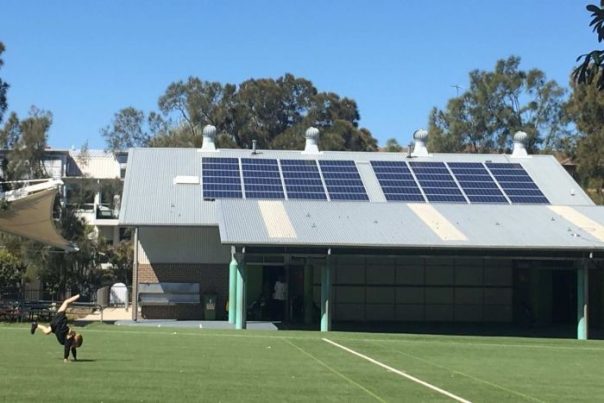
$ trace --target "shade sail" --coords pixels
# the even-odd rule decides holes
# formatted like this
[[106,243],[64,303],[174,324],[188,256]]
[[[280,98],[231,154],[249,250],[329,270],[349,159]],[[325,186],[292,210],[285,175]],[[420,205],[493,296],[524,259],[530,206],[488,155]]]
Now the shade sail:
[[0,231],[16,235],[69,251],[76,251],[77,247],[62,237],[55,226],[52,214],[54,202],[57,192],[56,184],[48,184],[55,186],[28,194],[23,194],[18,197],[6,197],[10,200],[10,204],[7,210],[0,211]]

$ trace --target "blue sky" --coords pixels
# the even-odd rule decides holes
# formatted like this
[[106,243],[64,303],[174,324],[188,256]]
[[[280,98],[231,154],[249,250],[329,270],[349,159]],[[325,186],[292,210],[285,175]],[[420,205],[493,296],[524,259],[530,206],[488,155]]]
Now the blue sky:
[[415,129],[427,126],[429,112],[433,106],[444,108],[448,99],[457,95],[453,85],[467,86],[469,72],[474,69],[492,69],[496,60],[516,54],[522,58],[521,69],[539,68],[565,88],[577,56],[598,47],[597,39],[588,26],[590,19],[585,6],[591,2],[559,0],[543,1],[519,0],[493,1],[466,0],[448,1],[376,0],[318,1],[185,1],[181,0],[161,1],[54,1],[2,0],[0,4],[0,40],[6,45],[0,77],[9,83],[9,109],[24,118],[32,105],[53,112],[54,122],[49,134],[49,144],[54,148],[79,147],[87,141],[90,148],[105,148],[99,129],[109,124],[114,113],[128,105],[146,111],[157,110],[157,100],[171,82],[196,76],[204,80],[238,84],[249,78],[276,78],[287,72],[311,80],[320,91],[330,91],[356,100],[361,116],[361,126],[369,129],[382,146],[392,136],[405,146]]

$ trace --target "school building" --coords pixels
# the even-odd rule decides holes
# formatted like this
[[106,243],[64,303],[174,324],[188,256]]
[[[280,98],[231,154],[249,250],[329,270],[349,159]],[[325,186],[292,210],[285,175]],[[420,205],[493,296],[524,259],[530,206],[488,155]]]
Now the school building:
[[324,332],[341,323],[423,323],[537,326],[559,325],[576,327],[577,338],[583,339],[604,326],[604,207],[596,206],[553,156],[526,154],[524,132],[515,134],[512,154],[431,154],[426,146],[427,132],[419,129],[414,135],[414,149],[404,153],[321,151],[318,146],[319,130],[307,129],[305,150],[216,149],[214,142],[215,127],[205,126],[202,148],[133,148],[129,152],[118,226],[134,228],[133,318],[196,319],[228,319],[236,329],[244,329],[248,320],[274,320],[283,313],[269,309],[275,280],[283,275],[287,283],[286,320],[315,325]]

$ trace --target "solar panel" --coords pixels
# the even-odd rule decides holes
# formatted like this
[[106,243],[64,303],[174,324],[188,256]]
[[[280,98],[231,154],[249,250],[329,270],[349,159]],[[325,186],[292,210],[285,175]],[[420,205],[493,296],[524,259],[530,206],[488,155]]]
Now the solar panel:
[[466,199],[448,170],[446,166],[443,162],[427,162],[411,161],[410,166],[428,201],[433,202],[442,202],[467,203]]
[[369,200],[362,181],[354,162],[349,160],[318,160],[326,187],[331,200]]
[[236,158],[202,158],[202,198],[242,198],[241,177],[239,166],[239,160]]
[[549,200],[545,197],[533,180],[519,163],[497,163],[487,162],[486,165],[488,169],[493,175],[505,193],[513,204],[549,204]]
[[465,194],[471,203],[509,203],[490,174],[482,163],[452,162],[447,163],[447,164]]
[[262,159],[242,158],[241,163],[245,195],[249,199],[285,199],[278,163],[276,159]]
[[409,201],[424,202],[425,200],[418,185],[413,176],[406,162],[402,161],[371,161],[371,164],[387,201]]
[[322,200],[327,200],[327,198],[319,170],[316,160],[280,160],[281,169],[288,199],[299,199]]

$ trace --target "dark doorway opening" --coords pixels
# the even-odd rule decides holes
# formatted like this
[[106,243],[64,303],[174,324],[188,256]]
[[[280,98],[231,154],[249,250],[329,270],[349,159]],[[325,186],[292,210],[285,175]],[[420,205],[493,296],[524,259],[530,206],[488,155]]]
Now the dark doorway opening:
[[552,270],[552,322],[555,324],[576,324],[577,318],[577,273],[573,270]]

